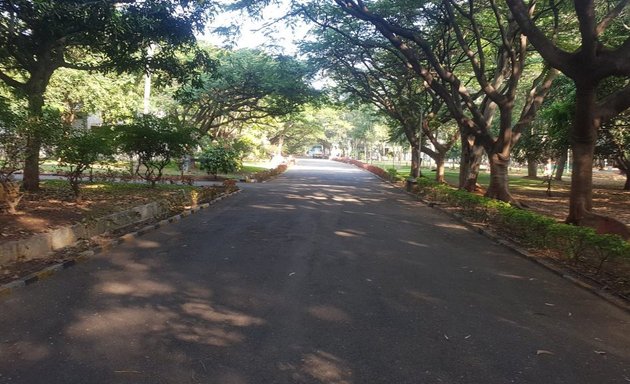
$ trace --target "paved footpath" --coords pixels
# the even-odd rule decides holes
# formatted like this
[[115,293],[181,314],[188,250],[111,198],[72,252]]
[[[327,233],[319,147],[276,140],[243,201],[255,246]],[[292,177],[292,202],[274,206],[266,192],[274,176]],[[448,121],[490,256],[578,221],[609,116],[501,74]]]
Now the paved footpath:
[[299,164],[271,183],[246,185],[243,192],[193,216],[150,233],[95,258],[0,299],[0,383],[90,383],[219,383],[223,384],[312,383],[340,384],[533,383],[609,384],[630,382],[630,315],[535,264],[473,232],[435,210],[428,208],[361,170],[326,160],[300,160]]

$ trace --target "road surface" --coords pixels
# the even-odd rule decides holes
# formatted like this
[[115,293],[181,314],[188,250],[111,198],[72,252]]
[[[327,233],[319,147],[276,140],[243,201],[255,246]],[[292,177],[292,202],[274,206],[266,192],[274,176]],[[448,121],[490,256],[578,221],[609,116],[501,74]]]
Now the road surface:
[[542,383],[601,384],[630,382],[630,315],[453,221],[439,212],[424,206],[360,169],[326,160],[300,160],[300,164],[270,183],[246,185],[243,192],[193,216],[150,233],[86,262],[0,299],[0,383],[176,383],[264,384],[269,383],[383,384],[456,383]]

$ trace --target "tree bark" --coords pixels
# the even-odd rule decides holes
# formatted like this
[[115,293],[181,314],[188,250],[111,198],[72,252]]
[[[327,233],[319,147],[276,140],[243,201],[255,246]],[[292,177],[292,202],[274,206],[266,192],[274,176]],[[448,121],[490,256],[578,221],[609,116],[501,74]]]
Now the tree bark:
[[23,178],[23,187],[25,191],[34,192],[39,191],[39,158],[42,144],[38,126],[42,117],[42,110],[44,102],[43,92],[34,92],[28,96],[29,123],[31,126],[27,138]]
[[441,183],[445,183],[445,154],[439,153],[439,154],[434,160],[436,163],[436,176],[435,178],[436,182]]
[[626,176],[626,180],[624,185],[623,190],[630,190],[630,159],[626,157],[620,156],[617,160],[617,166],[620,170]]
[[562,154],[558,157],[556,165],[556,171],[555,175],[554,180],[559,181],[561,181],[563,176],[567,161],[567,150],[564,150]]
[[462,135],[461,141],[462,143],[462,153],[460,163],[459,184],[459,188],[472,192],[476,190],[477,186],[477,181],[484,149],[476,140],[473,136]]
[[537,178],[538,163],[537,162],[534,157],[530,156],[527,160],[527,164],[528,172],[527,177],[530,178]]
[[592,209],[592,188],[593,162],[596,138],[599,125],[595,117],[596,101],[595,85],[583,85],[576,82],[576,113],[570,136],[573,158],[572,176],[571,180],[572,184],[569,202],[569,214],[566,220],[567,223],[579,225],[582,220]]
[[420,140],[418,139],[412,143],[411,148],[412,155],[411,162],[411,168],[410,177],[415,179],[421,176],[421,169],[420,171],[421,163],[421,157]]
[[507,202],[511,202],[513,199],[509,191],[508,173],[509,159],[505,159],[497,153],[493,153],[488,155],[491,170],[490,183],[485,195],[486,197]]

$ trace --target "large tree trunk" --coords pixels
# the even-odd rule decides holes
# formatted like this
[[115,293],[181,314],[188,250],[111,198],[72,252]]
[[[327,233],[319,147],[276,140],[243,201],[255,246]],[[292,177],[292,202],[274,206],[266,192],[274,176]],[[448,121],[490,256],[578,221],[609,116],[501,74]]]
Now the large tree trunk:
[[477,189],[477,181],[484,150],[483,146],[480,145],[473,136],[462,135],[461,141],[462,145],[462,153],[460,163],[459,184],[459,188],[472,192]]
[[509,158],[505,158],[498,153],[493,153],[488,155],[491,170],[490,183],[485,195],[486,197],[502,201],[509,202],[513,200],[509,190],[508,170],[509,166]]
[[561,181],[563,176],[567,161],[567,150],[566,148],[557,160],[556,167],[556,171],[555,175],[554,180]]
[[436,163],[436,173],[435,178],[436,182],[440,183],[444,183],[445,181],[445,154],[441,153],[439,153],[434,160]]
[[530,178],[537,178],[537,176],[538,164],[536,160],[533,156],[529,156],[527,159],[527,166],[528,172],[527,177]]
[[35,192],[39,190],[39,163],[41,146],[42,144],[38,124],[39,126],[42,116],[42,110],[44,102],[43,92],[34,92],[28,96],[28,103],[30,131],[28,132],[23,178],[23,187],[25,191]]
[[420,140],[416,139],[411,145],[411,152],[412,156],[411,161],[411,168],[410,177],[415,179],[421,176],[421,172],[420,168],[421,166],[421,157]]
[[565,222],[578,225],[582,220],[592,209],[592,180],[594,151],[598,128],[598,123],[595,118],[596,99],[595,86],[586,86],[576,83],[576,112],[570,135],[573,158],[571,189],[569,201],[569,214]]

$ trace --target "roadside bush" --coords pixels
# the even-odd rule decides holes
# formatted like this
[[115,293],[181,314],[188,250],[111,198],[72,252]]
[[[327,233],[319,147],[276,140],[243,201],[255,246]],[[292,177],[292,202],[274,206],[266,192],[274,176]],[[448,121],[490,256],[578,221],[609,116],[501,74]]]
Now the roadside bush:
[[218,173],[225,173],[225,174],[237,171],[241,168],[240,153],[224,143],[217,142],[211,144],[205,148],[199,157],[199,165],[200,169],[205,170],[208,174],[212,174],[216,180]]
[[88,169],[96,162],[107,160],[113,153],[113,144],[109,137],[98,130],[86,131],[73,131],[63,140],[63,144],[58,146],[55,150],[55,155],[59,160],[59,165],[70,168],[64,174],[69,183],[77,201],[81,200],[80,187],[80,183],[83,177],[83,172]]
[[388,175],[388,179],[394,181],[398,181],[399,179],[398,173],[396,169],[394,168],[388,168],[387,171]]
[[601,272],[605,262],[612,261],[630,264],[630,243],[615,235],[599,235],[591,228],[574,226],[556,222],[551,218],[529,211],[511,206],[510,204],[476,195],[469,192],[457,190],[443,184],[439,184],[430,180],[420,178],[413,192],[430,200],[439,201],[458,208],[463,216],[478,222],[482,222],[490,226],[496,231],[524,246],[553,251],[565,259],[576,263],[580,262],[589,264]]
[[175,118],[160,118],[149,115],[143,115],[130,124],[111,127],[115,134],[116,143],[122,152],[127,154],[131,157],[136,157],[138,161],[133,171],[135,175],[148,182],[154,187],[162,178],[164,168],[174,159],[179,158],[185,154],[195,142],[192,135],[192,128],[181,125]]
[[258,172],[252,175],[251,178],[257,181],[257,182],[261,182],[267,180],[284,172],[289,168],[286,164],[281,164],[276,167],[276,168]]
[[398,180],[397,173],[393,176],[391,170],[387,171],[379,167],[370,164],[366,164],[360,161],[348,158],[338,158],[334,160],[345,163],[351,164],[366,170],[372,173],[385,180],[394,182]]

